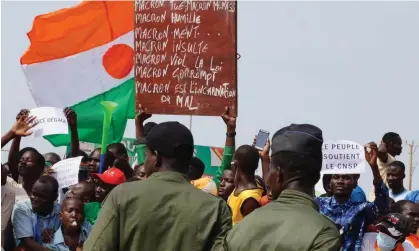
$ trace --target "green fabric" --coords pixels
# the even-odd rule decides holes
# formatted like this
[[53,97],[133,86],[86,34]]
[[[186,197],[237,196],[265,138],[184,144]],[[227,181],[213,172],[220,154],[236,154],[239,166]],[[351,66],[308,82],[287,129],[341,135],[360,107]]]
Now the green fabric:
[[87,220],[90,224],[94,225],[99,214],[101,210],[102,204],[98,202],[91,202],[84,205],[84,214],[85,220]]
[[136,145],[135,152],[136,150],[137,158],[137,163],[141,165],[144,164],[145,160],[145,147],[147,147],[143,144],[139,144],[141,145]]
[[[135,90],[134,79],[130,79],[120,85],[106,92],[93,97],[70,107],[77,113],[77,129],[80,141],[89,142],[98,144],[102,143],[102,133],[104,114],[103,106],[99,104],[102,101],[111,101],[117,103],[118,105],[113,114],[109,135],[109,143],[114,143],[121,142],[127,124],[127,120],[135,118]],[[66,146],[70,144],[71,140],[70,131],[68,135],[51,135],[43,137],[55,146]]]
[[286,190],[281,193],[279,198],[263,207],[256,210],[248,215],[233,228],[228,235],[224,244],[224,249],[237,251],[246,250],[288,250],[309,251],[319,250],[326,251],[335,251],[340,249],[340,236],[336,225],[327,218],[319,213],[318,208],[312,197],[306,194],[292,190]]
[[221,165],[217,170],[215,175],[213,178],[213,180],[218,188],[221,181],[221,178],[225,169],[230,169],[231,163],[233,159],[233,156],[235,151],[234,147],[230,147],[226,146],[224,149],[223,157]]
[[[158,172],[151,175],[148,179],[138,182],[124,183],[113,189],[104,203],[100,214],[87,240],[84,244],[83,250],[96,250],[100,251],[117,250],[129,251],[144,250],[150,251],[155,250],[221,250],[223,240],[232,226],[231,212],[226,202],[219,198],[195,188],[184,175],[174,172]],[[136,238],[131,234],[135,230]]]

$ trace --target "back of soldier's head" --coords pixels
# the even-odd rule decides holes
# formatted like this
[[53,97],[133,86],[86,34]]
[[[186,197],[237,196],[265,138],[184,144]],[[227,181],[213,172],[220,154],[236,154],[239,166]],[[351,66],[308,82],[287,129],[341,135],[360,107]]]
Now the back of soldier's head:
[[271,148],[272,152],[271,160],[272,164],[280,169],[286,179],[303,181],[302,183],[310,187],[315,185],[320,178],[320,173],[322,166],[322,147],[323,141],[322,132],[318,127],[308,124],[293,124],[277,131],[272,138],[272,144]]

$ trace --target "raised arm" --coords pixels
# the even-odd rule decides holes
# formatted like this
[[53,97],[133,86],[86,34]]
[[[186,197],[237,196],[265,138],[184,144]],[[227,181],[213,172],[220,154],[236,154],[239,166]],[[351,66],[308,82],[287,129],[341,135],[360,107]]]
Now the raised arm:
[[143,124],[145,121],[153,115],[149,114],[145,113],[145,112],[141,104],[139,104],[139,111],[135,118],[136,134],[136,138],[137,140],[144,137],[144,126]]
[[[17,166],[19,161],[18,156],[19,151],[20,147],[21,137],[23,137],[19,135],[15,135],[10,148],[9,150],[8,159],[9,168],[12,175],[12,177],[17,183],[19,176]],[[28,117],[30,111],[26,109],[22,109],[18,114],[16,117],[17,122],[18,121],[25,117]]]
[[75,111],[68,107],[64,109],[64,113],[67,119],[69,125],[71,137],[70,151],[69,155],[72,157],[77,156],[80,150],[80,146],[77,128],[77,115]]
[[384,142],[381,142],[379,146],[374,142],[369,142],[366,146],[372,149],[373,148],[377,149],[377,156],[380,161],[384,163],[387,163],[388,159],[388,155],[386,145]]
[[[270,149],[270,141],[268,137],[266,144],[262,150],[259,150],[259,154],[261,162],[262,168],[262,177],[265,184],[268,184],[268,179],[270,160],[270,155],[269,157]],[[253,146],[255,146],[256,142],[256,137],[255,137],[253,142]]]
[[11,140],[17,137],[28,136],[32,134],[32,131],[30,131],[37,123],[33,122],[35,121],[35,117],[34,116],[30,116],[24,115],[26,116],[20,116],[17,120],[13,126],[6,134],[2,136],[1,141],[1,146],[2,148]]
[[213,180],[217,186],[218,187],[221,181],[221,178],[223,174],[224,170],[229,168],[231,164],[233,157],[235,149],[236,124],[236,118],[231,116],[232,112],[229,107],[225,107],[225,111],[222,115],[223,120],[226,125],[226,138],[225,145],[222,162],[220,167],[218,168],[214,177],[213,176]]
[[384,183],[379,171],[377,163],[378,155],[378,148],[371,147],[369,153],[367,150],[365,154],[368,162],[371,168],[373,175],[373,181],[375,193],[375,199],[373,203],[368,203],[367,213],[367,217],[372,221],[376,219],[378,215],[386,212],[388,205],[389,192],[387,187]]
[[[151,114],[146,114],[141,104],[139,106],[139,111],[135,118],[136,134],[136,138],[137,140],[144,137],[145,136],[144,129],[144,124],[145,120],[146,120],[152,116]],[[137,154],[138,163],[142,164],[143,162],[144,164],[145,156],[145,145],[138,145],[134,148]]]

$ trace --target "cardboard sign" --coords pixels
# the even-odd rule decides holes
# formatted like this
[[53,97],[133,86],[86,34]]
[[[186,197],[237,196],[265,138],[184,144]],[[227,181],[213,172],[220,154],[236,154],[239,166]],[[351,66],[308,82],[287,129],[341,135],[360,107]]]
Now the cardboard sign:
[[76,157],[74,158],[70,158],[62,160],[55,164],[52,168],[55,172],[55,176],[59,184],[60,189],[61,188],[66,188],[70,186],[78,183],[78,176],[80,165],[80,164],[82,157]]
[[[144,110],[149,113],[160,114],[213,115],[218,117],[223,113],[226,106],[237,106],[237,35],[236,31],[237,11],[237,1],[203,1],[199,0],[157,1],[136,0],[134,16],[135,24],[134,32],[135,40],[135,78],[137,111],[138,104],[142,104]],[[237,111],[232,116],[237,116]]]
[[36,116],[36,121],[38,121],[38,125],[34,127],[33,131],[36,138],[37,137],[50,135],[61,134],[68,134],[68,122],[64,114],[63,109],[59,108],[49,107],[38,107],[30,110],[30,116]]
[[364,147],[361,145],[354,142],[343,140],[337,141],[325,141],[322,148],[323,152],[323,159],[322,174],[359,174],[365,172],[365,166],[367,163],[365,157]]

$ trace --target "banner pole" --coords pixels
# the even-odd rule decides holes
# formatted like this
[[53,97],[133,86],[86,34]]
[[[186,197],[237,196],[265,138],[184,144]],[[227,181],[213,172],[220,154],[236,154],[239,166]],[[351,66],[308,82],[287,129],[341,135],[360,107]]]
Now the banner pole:
[[189,129],[192,133],[192,115],[190,115],[189,128]]

